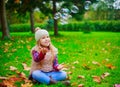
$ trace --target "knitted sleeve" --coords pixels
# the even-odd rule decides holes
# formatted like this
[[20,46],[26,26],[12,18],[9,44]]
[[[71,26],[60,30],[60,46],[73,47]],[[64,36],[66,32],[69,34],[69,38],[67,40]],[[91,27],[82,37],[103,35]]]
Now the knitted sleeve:
[[32,52],[32,56],[34,61],[37,62],[42,61],[40,60],[44,59],[44,55],[45,56],[42,52],[38,52],[34,50]]
[[56,54],[53,64],[53,68],[58,71],[60,69],[57,68],[59,64],[58,63],[58,59]]

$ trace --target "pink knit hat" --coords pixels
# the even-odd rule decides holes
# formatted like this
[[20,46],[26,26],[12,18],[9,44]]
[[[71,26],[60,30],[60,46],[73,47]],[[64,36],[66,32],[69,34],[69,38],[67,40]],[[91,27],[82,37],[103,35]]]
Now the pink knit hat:
[[39,28],[38,26],[35,30],[35,40],[38,41],[41,37],[45,35],[49,36],[49,34],[47,30]]

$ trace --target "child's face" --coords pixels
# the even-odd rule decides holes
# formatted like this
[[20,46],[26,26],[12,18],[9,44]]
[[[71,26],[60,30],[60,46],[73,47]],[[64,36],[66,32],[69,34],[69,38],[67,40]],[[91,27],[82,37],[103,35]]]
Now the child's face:
[[50,37],[46,35],[45,35],[41,37],[40,40],[40,44],[41,46],[48,47],[50,44]]

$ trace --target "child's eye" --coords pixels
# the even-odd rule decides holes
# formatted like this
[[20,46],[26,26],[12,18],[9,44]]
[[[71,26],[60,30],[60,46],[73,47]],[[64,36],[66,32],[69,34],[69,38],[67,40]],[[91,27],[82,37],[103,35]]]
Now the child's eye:
[[45,37],[42,37],[42,39],[45,39]]

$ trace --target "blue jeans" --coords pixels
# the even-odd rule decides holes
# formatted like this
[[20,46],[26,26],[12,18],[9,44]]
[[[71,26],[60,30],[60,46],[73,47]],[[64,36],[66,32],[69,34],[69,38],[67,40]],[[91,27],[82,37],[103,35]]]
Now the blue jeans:
[[36,80],[41,83],[48,84],[50,83],[50,78],[52,78],[54,80],[58,81],[65,80],[67,76],[66,72],[62,71],[54,71],[48,72],[44,72],[40,70],[35,70],[34,72],[33,70],[32,77],[32,78]]

